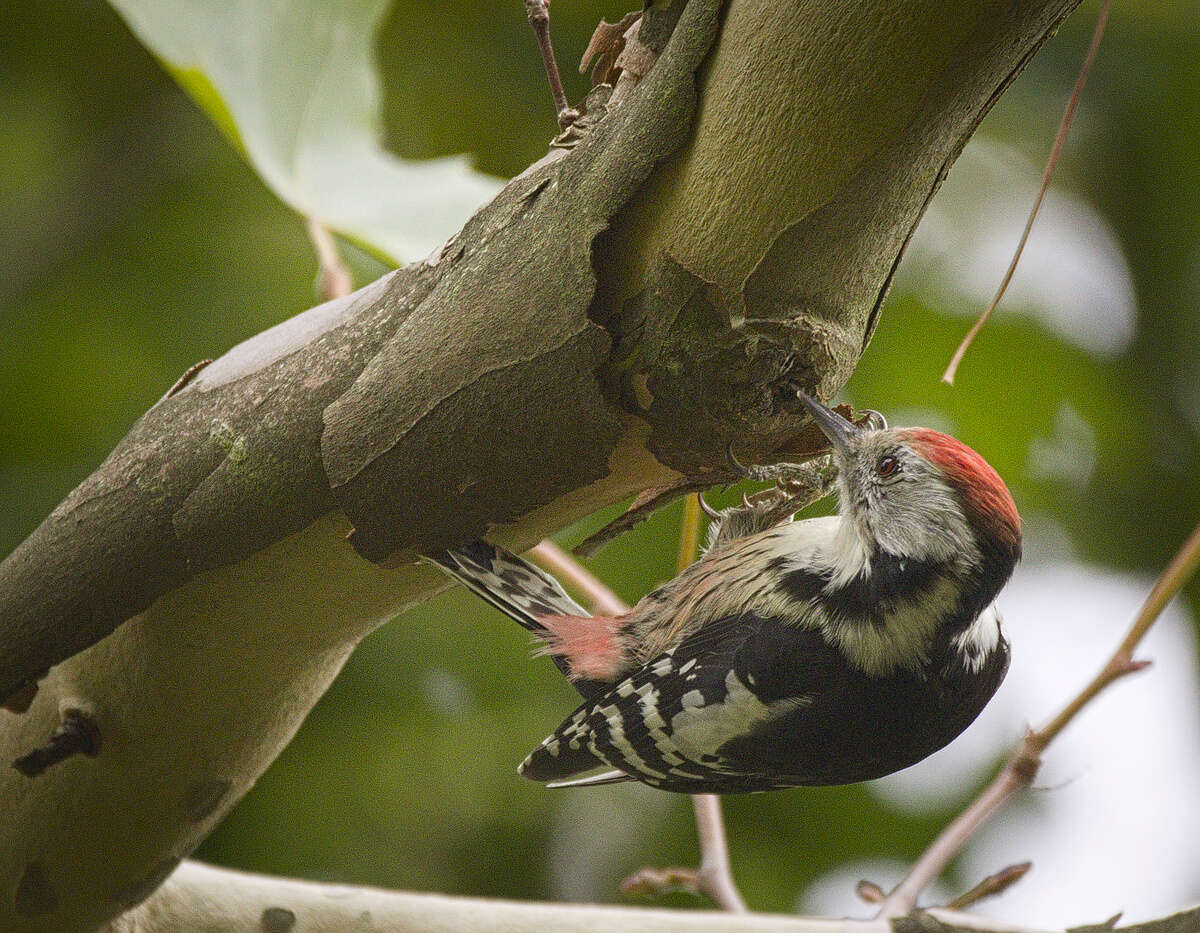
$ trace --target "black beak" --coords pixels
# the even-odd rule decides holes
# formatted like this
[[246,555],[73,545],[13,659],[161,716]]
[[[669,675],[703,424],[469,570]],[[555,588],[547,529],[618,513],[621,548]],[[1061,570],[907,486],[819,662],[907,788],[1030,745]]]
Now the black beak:
[[802,391],[798,391],[798,396],[810,413],[818,426],[828,439],[836,452],[842,456],[849,458],[853,453],[853,442],[859,432],[859,428]]

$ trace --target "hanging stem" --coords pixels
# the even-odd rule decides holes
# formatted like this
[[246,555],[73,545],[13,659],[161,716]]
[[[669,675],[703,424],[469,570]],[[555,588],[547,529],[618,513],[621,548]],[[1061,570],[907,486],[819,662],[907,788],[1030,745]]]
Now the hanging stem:
[[352,278],[342,259],[335,240],[329,230],[318,221],[309,217],[306,221],[306,228],[318,258],[318,281],[317,286],[320,296],[327,301],[349,294],[353,289]]
[[[668,890],[681,889],[706,896],[725,911],[748,914],[749,909],[739,892],[732,875],[720,798],[712,794],[692,795],[701,855],[700,867],[696,870],[677,868],[660,869],[644,868],[622,883],[622,890],[646,893],[662,893]],[[596,612],[615,615],[628,611],[628,606],[571,555],[552,541],[544,540],[528,552],[535,562],[569,584],[584,596]],[[693,494],[685,498],[676,568],[680,572],[696,560],[699,550],[701,515],[699,497]]]
[[1075,85],[1062,119],[1044,171],[1040,187],[1014,254],[998,289],[988,306],[968,332],[956,350],[942,377],[943,382],[952,385],[959,365],[975,338],[985,325],[1004,295],[1013,277],[1048,189],[1063,148],[1085,85],[1100,44],[1108,17],[1110,0],[1103,0],[1088,51],[1077,77]]
[[[701,854],[701,864],[696,876],[696,888],[725,910],[745,914],[750,910],[741,895],[733,878],[721,802],[716,794],[692,795]],[[685,496],[680,529],[680,536],[676,567],[677,574],[690,566],[698,558],[702,515],[699,493]]]
[[528,20],[537,40],[555,105],[557,118],[560,129],[564,130],[579,118],[578,112],[569,107],[561,78],[549,32],[549,10],[550,0],[525,0],[525,4]]
[[569,553],[551,540],[544,539],[527,552],[534,562],[561,580],[565,580],[584,597],[594,612],[606,615],[621,615],[630,608],[606,585],[592,574]]

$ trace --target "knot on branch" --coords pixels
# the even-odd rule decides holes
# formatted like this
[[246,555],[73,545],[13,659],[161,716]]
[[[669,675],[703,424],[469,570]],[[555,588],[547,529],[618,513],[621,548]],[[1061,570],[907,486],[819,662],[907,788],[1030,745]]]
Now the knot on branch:
[[5,698],[2,703],[4,709],[14,713],[21,714],[27,712],[36,696],[39,688],[39,681],[48,674],[49,670],[45,669],[19,687]]
[[46,744],[27,753],[13,762],[13,767],[26,776],[32,778],[38,776],[48,768],[77,754],[94,757],[100,752],[101,736],[97,724],[90,715],[80,709],[70,709],[64,712],[62,723],[54,730]]

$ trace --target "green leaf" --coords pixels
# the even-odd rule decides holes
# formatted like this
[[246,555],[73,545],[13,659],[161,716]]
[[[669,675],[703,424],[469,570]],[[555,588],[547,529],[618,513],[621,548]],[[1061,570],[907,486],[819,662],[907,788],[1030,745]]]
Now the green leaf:
[[372,250],[399,262],[424,256],[457,230],[470,213],[498,189],[500,180],[472,171],[464,156],[414,162],[391,155],[380,146],[379,87],[372,57],[372,40],[388,0],[110,0],[140,40],[151,49],[250,162],[270,188],[293,209]]

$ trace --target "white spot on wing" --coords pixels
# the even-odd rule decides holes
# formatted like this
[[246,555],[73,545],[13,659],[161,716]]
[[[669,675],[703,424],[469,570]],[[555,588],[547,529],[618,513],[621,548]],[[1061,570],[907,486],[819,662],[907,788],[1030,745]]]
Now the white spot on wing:
[[704,706],[687,704],[689,694],[684,697],[684,708],[672,718],[672,741],[675,748],[688,760],[700,761],[704,755],[715,755],[718,749],[730,740],[747,735],[772,718],[811,702],[811,697],[795,697],[764,704],[738,677],[735,671],[730,670],[725,679],[727,694],[724,700]]
[[966,667],[973,672],[978,671],[986,662],[990,654],[997,646],[1003,631],[1001,618],[995,606],[990,606],[969,626],[953,639],[953,644],[962,658]]

